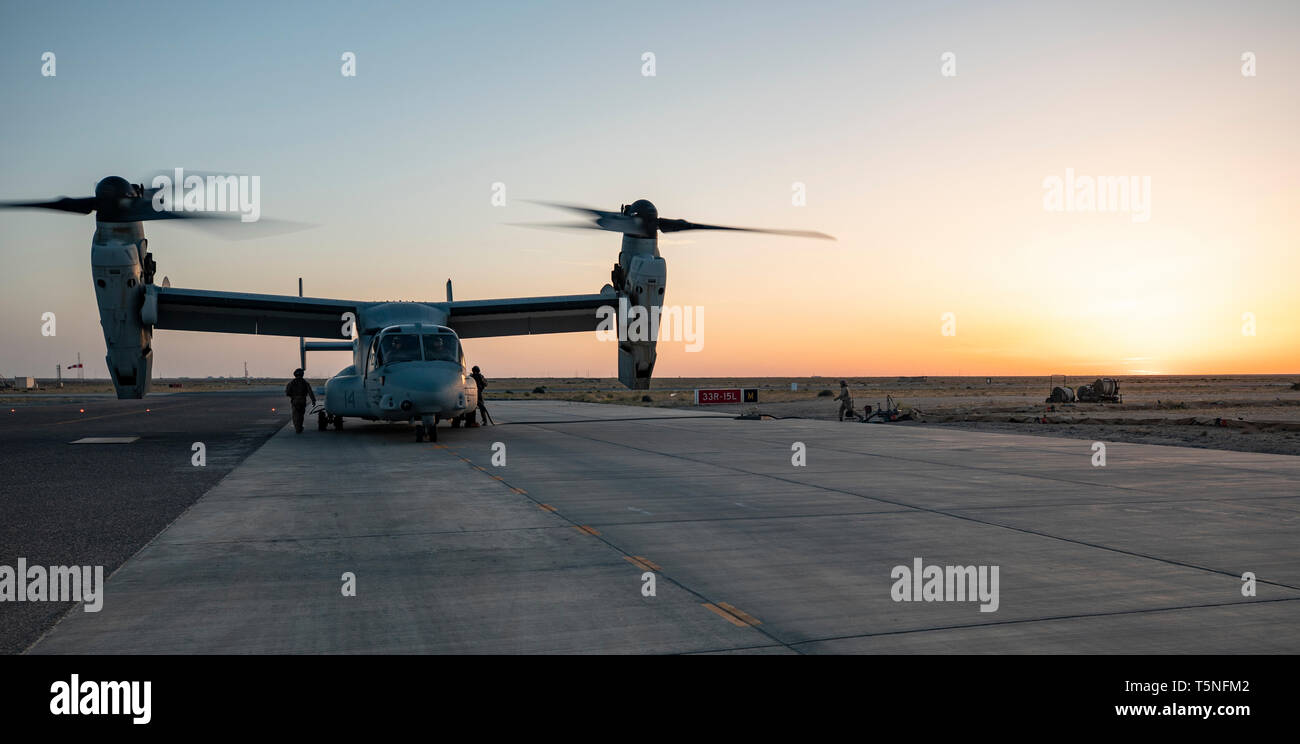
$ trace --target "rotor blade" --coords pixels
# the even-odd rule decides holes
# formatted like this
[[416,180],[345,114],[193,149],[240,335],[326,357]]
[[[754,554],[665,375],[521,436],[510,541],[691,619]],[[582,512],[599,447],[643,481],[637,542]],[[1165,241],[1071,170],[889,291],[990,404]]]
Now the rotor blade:
[[71,212],[81,214],[88,214],[96,208],[96,197],[71,198],[63,197],[55,201],[35,202],[0,202],[0,208],[12,209],[21,208],[35,208]]
[[156,209],[150,197],[128,200],[122,200],[119,206],[111,210],[101,208],[100,220],[127,222],[163,220],[226,220],[239,218],[239,212],[219,211],[185,211]]
[[613,216],[624,216],[619,212],[614,212],[599,210],[578,205],[545,201],[529,200],[532,203],[555,208],[568,210],[590,215],[594,217]]
[[245,223],[238,212],[192,212],[155,210],[151,198],[119,199],[103,199],[96,197],[72,198],[65,197],[58,200],[42,202],[0,202],[0,209],[20,209],[24,208],[47,209],[84,214],[95,212],[98,221],[108,222],[176,221],[181,224],[202,228],[226,239],[241,239],[272,236],[311,228],[317,225],[264,218]]
[[533,201],[532,203],[576,212],[589,215],[593,218],[594,226],[600,229],[626,234],[645,235],[646,231],[645,225],[640,219],[618,212],[599,210],[587,207],[553,202]]
[[602,230],[604,229],[594,223],[580,222],[574,222],[572,223],[504,223],[510,226],[514,226],[537,229],[558,229],[562,230],[573,229],[583,229]]
[[155,212],[151,211],[151,216],[137,217],[141,220],[165,220],[170,224],[199,229],[218,238],[226,240],[240,240],[276,236],[316,228],[316,224],[266,218],[261,218],[253,222],[243,222],[238,213],[185,212]]
[[833,236],[815,231],[782,230],[724,226],[689,222],[685,220],[659,218],[658,223],[660,231],[667,233],[691,230],[715,230],[736,231],[822,239],[836,240]]

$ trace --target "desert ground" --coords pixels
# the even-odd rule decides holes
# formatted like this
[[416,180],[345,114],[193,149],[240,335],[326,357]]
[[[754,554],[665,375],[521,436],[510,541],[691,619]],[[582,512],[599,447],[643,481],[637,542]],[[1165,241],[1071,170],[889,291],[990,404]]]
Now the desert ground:
[[657,378],[649,391],[628,391],[611,379],[505,379],[493,381],[488,398],[559,399],[665,407],[693,407],[694,388],[759,388],[759,404],[706,407],[743,414],[835,420],[840,405],[831,399],[838,394],[840,378],[847,380],[859,415],[867,404],[879,410],[891,394],[899,411],[912,415],[913,420],[871,426],[937,426],[1109,441],[1118,441],[1300,455],[1300,375],[1117,376],[1123,403],[1046,404],[1052,385],[1078,386],[1093,381],[1095,377],[934,377]]
[[[847,379],[859,415],[867,404],[879,410],[891,394],[897,407],[913,420],[868,425],[948,427],[1109,441],[1119,441],[1295,455],[1300,455],[1300,374],[1257,375],[1114,376],[1120,383],[1121,403],[1049,404],[1045,401],[1054,385],[1080,386],[1096,377],[925,377],[655,378],[649,391],[626,390],[613,378],[493,378],[486,394],[490,400],[560,400],[676,408],[694,408],[693,390],[700,388],[758,388],[758,404],[707,406],[708,410],[784,418],[837,419],[839,379]],[[0,404],[12,407],[113,395],[108,380],[65,381],[63,389],[44,379],[38,391],[0,391]],[[242,379],[155,379],[153,394],[282,387],[288,379],[253,379],[247,387]],[[311,380],[320,389],[324,378]]]

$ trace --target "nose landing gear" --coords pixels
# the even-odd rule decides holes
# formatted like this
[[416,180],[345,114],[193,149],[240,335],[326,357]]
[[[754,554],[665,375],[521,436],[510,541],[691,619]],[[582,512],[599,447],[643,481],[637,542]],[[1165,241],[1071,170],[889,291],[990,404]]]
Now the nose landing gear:
[[421,423],[416,425],[416,443],[422,443],[427,435],[430,442],[437,442],[437,430],[436,426],[440,418],[425,416]]

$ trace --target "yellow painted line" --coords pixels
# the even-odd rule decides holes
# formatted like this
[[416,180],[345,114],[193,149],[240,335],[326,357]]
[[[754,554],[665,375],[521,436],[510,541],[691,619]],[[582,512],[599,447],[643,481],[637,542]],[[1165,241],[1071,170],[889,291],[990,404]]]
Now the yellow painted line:
[[662,570],[660,566],[651,561],[641,556],[635,556],[639,561],[643,563],[651,570],[658,571]]
[[548,504],[539,504],[537,507],[545,511],[551,512],[555,512],[556,508]]
[[496,475],[492,475],[491,477],[499,481],[501,481],[504,479],[500,476]]
[[725,610],[739,618],[751,626],[761,625],[761,621],[725,602],[719,602],[718,605]]
[[438,444],[434,444],[432,448],[439,449],[446,449],[445,445]]
[[596,536],[600,535],[599,531],[589,526],[586,525],[576,526],[574,527],[579,531],[589,535]]
[[522,495],[526,495],[527,491],[521,488],[516,487],[512,487],[512,490],[518,494]]
[[704,607],[717,614],[725,619],[734,625],[741,627],[748,627],[745,623],[723,610],[711,603],[703,603]]
[[627,556],[623,558],[639,568],[646,570],[652,570],[645,562],[641,560],[637,557]]

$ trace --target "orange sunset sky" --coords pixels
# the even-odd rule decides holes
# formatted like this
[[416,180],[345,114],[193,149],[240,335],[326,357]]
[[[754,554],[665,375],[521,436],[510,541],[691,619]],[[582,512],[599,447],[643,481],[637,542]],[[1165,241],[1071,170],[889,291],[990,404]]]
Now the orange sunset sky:
[[[639,197],[654,200],[662,216],[703,222],[826,231],[836,242],[741,234],[683,233],[661,241],[668,268],[667,303],[703,308],[703,350],[689,354],[680,342],[661,343],[656,376],[1174,374],[1300,371],[1300,86],[1300,9],[1293,3],[1102,3],[1038,3],[756,4],[701,6],[687,28],[657,10],[628,30],[620,13],[533,7],[445,8],[423,25],[394,10],[361,28],[344,6],[301,20],[271,7],[251,26],[202,9],[199,18],[158,19],[146,8],[113,9],[53,31],[34,12],[0,25],[0,93],[7,100],[0,199],[88,194],[105,174],[132,178],[174,167],[261,175],[263,215],[313,223],[314,230],[229,243],[177,226],[152,224],[146,229],[162,275],[181,287],[292,294],[301,275],[311,296],[442,300],[445,279],[454,278],[457,299],[588,293],[606,283],[620,240],[613,233],[528,230],[508,224],[570,218],[526,200],[547,199],[614,209]],[[103,345],[88,272],[92,219],[27,212],[0,214],[1,374],[51,376],[82,352],[89,376],[104,376]],[[296,340],[162,331],[155,339],[155,376],[255,375],[284,376],[297,364]],[[616,375],[614,346],[580,334],[466,341],[467,354],[491,376]],[[1149,178],[1149,213],[1047,210],[1045,182],[1069,170],[1078,176]],[[184,58],[193,64],[151,67],[149,90],[115,88],[116,72],[100,63],[129,27],[138,58]],[[313,375],[333,374],[348,358],[335,352],[308,360]],[[39,77],[40,53],[60,49],[58,79]],[[339,76],[339,49],[357,50],[359,75]],[[55,339],[39,333],[46,310],[59,317]],[[656,76],[641,74],[644,51],[656,53]],[[506,187],[506,206],[490,203],[495,182]],[[945,312],[955,316],[956,335],[941,333]],[[795,183],[806,187],[806,205],[791,203]],[[956,76],[942,74],[947,52],[954,54]],[[1253,54],[1255,75],[1243,75],[1245,53]]]

